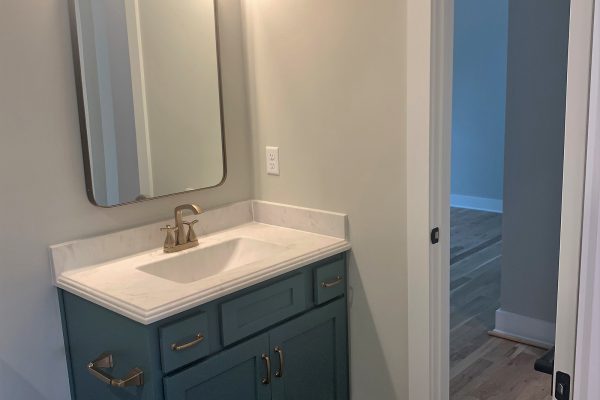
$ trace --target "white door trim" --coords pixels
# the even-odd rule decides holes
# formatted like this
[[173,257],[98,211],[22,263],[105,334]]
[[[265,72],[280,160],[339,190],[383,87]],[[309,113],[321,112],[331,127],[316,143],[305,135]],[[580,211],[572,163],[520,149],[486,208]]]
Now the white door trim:
[[407,137],[405,150],[407,187],[406,212],[406,252],[408,288],[408,359],[409,400],[422,400],[433,399],[432,394],[434,389],[433,378],[436,372],[432,371],[433,329],[437,324],[429,322],[432,315],[430,300],[431,287],[429,231],[430,223],[429,207],[430,197],[430,108],[431,70],[432,0],[407,0],[406,17],[406,131]]
[[[598,246],[600,242],[600,113],[591,112],[589,117],[584,208],[580,281],[575,370],[577,378],[574,383],[573,394],[575,400],[585,400],[593,398],[600,392],[600,383],[597,378],[598,360],[600,356],[600,346],[597,339],[600,334],[600,269],[600,252]],[[599,110],[600,103],[600,2],[595,5],[591,79],[590,84],[590,97],[589,110]]]
[[450,224],[451,180],[452,104],[454,31],[454,0],[434,2],[432,12],[432,47],[431,104],[430,197],[430,228],[440,227],[440,243],[430,245],[431,297],[431,314],[430,319],[432,327],[431,342],[431,399],[448,400],[449,396],[450,367],[449,363],[450,309]]
[[555,364],[555,371],[561,371],[571,376],[572,387],[576,386],[575,367],[575,351],[576,345],[580,267],[586,160],[591,60],[594,0],[571,0],[571,12],[567,83],[567,96],[563,177],[563,191],[561,229],[561,247],[560,251]]
[[[408,336],[409,400],[448,400],[449,352],[448,302],[445,291],[449,284],[448,264],[449,242],[449,201],[451,80],[452,70],[453,1],[441,0],[407,0],[406,24],[407,28],[407,86],[406,145],[407,199]],[[557,342],[563,344],[557,350],[556,367],[573,377],[576,330],[578,283],[580,259],[583,197],[585,166],[589,79],[593,0],[571,0],[571,20],[569,50],[563,201],[559,286]],[[430,246],[429,231],[433,226],[439,226],[442,231],[440,245]]]
[[[406,145],[407,197],[407,241],[409,368],[409,399],[414,400],[448,400],[449,394],[449,305],[446,300],[449,296],[449,270],[440,266],[449,264],[449,233],[451,110],[452,92],[453,14],[454,0],[408,0],[406,20],[407,32],[407,141]],[[441,227],[440,243],[435,246],[430,243],[430,232],[433,227]]]

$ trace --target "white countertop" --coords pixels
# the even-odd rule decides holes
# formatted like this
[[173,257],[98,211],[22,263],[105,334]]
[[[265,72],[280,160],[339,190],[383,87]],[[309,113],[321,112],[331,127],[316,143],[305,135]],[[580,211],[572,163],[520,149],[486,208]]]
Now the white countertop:
[[[154,224],[131,230],[51,247],[54,277],[56,286],[143,324],[149,324],[237,291],[350,249],[346,231],[347,219],[345,215],[263,202],[249,201],[206,212],[200,223],[204,222],[203,232],[211,232],[210,218],[227,228],[200,236],[198,247],[178,253],[165,254],[160,246],[156,246],[156,239],[153,233],[161,224]],[[282,248],[266,258],[189,283],[180,283],[159,277],[143,271],[139,267],[156,261],[175,257],[236,238],[247,238],[276,244]],[[152,236],[152,248],[145,249],[137,240],[147,240]],[[228,215],[230,221],[224,224],[223,215]],[[127,248],[134,251],[127,255]]]

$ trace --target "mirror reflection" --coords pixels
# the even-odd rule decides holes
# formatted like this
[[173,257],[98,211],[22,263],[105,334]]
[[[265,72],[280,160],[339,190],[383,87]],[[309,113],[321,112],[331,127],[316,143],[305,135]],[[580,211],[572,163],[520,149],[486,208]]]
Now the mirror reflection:
[[225,172],[216,11],[214,0],[76,0],[74,5],[80,80],[80,106],[89,200],[100,206],[110,206],[219,185],[224,180]]

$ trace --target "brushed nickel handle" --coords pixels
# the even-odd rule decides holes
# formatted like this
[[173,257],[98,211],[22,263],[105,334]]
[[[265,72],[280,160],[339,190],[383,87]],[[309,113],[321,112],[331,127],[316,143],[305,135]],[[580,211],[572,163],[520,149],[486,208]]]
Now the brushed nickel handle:
[[284,354],[283,349],[279,346],[278,346],[274,348],[274,351],[278,354],[279,358],[279,369],[275,371],[275,376],[279,378],[282,378],[283,376],[285,363],[284,358]]
[[184,222],[184,224],[188,226],[187,237],[187,243],[191,242],[198,241],[197,235],[196,234],[194,230],[194,225],[200,221],[196,219],[190,222]]
[[198,333],[195,339],[187,343],[186,343],[179,345],[177,343],[173,343],[171,346],[172,351],[176,351],[174,352],[185,350],[194,346],[195,346],[203,341],[204,341],[205,337],[200,333]]
[[106,368],[113,368],[113,361],[112,354],[108,353],[103,353],[95,360],[89,363],[87,367],[91,374],[102,382],[113,387],[122,388],[134,386],[138,387],[144,385],[143,372],[140,368],[134,368],[130,371],[127,374],[124,378],[120,379],[112,377],[112,376],[101,369]]
[[321,285],[322,288],[330,288],[338,285],[343,282],[343,277],[340,275],[338,275],[335,279],[327,282],[322,282]]
[[266,377],[263,377],[261,381],[263,385],[269,385],[271,382],[271,362],[270,357],[266,354],[263,353],[261,357],[265,364],[267,375],[266,373]]
[[170,225],[168,225],[164,228],[159,229],[162,231],[166,231],[166,237],[164,243],[164,248],[167,249],[172,248],[176,246],[176,241],[175,234],[178,230],[178,228],[177,227],[173,227]]

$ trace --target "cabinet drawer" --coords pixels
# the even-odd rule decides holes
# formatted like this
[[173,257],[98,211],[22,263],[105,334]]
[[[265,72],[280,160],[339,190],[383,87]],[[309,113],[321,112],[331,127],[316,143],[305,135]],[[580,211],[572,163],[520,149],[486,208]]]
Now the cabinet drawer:
[[315,269],[315,302],[317,305],[322,304],[343,295],[345,293],[346,285],[346,272],[344,258],[329,264],[319,267]]
[[208,336],[209,321],[207,313],[201,313],[160,328],[160,343],[162,363],[162,369],[166,373],[195,361],[208,355],[210,351]]
[[221,308],[223,345],[226,346],[276,323],[301,312],[306,309],[306,286],[303,274],[298,274],[289,278],[266,287],[252,292],[222,304]]

